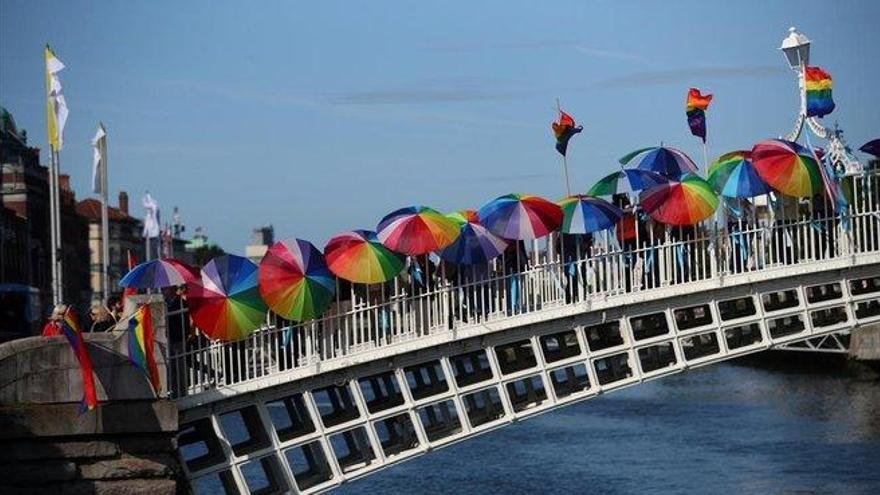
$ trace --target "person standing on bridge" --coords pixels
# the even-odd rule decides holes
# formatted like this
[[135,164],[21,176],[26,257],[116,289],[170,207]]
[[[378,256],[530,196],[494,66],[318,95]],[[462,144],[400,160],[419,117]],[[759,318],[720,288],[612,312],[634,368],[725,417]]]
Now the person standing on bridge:
[[68,308],[68,306],[64,304],[59,304],[53,308],[53,310],[42,330],[42,337],[53,337],[62,335],[61,323]]

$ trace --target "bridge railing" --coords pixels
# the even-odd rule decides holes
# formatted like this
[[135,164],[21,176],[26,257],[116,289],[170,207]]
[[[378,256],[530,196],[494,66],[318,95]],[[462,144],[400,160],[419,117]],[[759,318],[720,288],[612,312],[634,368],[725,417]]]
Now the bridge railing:
[[724,226],[716,219],[694,228],[681,229],[650,225],[638,239],[620,243],[611,232],[579,237],[556,235],[530,245],[519,243],[488,265],[463,267],[416,260],[405,274],[386,284],[340,287],[335,302],[323,318],[303,323],[286,322],[270,312],[265,325],[243,340],[231,343],[211,342],[191,326],[183,301],[169,309],[169,387],[177,398],[324,362],[354,356],[363,352],[544,310],[634,292],[656,291],[673,286],[783,266],[808,264],[880,250],[880,210],[877,175],[872,175],[846,179],[850,201],[846,211],[836,214],[826,201],[770,205],[729,219]]

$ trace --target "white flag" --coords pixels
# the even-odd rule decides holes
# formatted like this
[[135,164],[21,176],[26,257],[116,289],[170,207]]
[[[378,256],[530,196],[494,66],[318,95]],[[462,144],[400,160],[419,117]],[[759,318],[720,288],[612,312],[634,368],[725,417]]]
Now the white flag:
[[103,125],[99,124],[97,131],[91,143],[93,148],[93,152],[92,189],[94,193],[104,195],[102,180],[103,175],[106,164],[104,154],[104,143],[106,135]]
[[58,73],[66,67],[47,46],[45,50],[45,58],[48,83],[48,99],[50,115],[49,132],[49,138],[50,144],[57,150],[61,150],[63,146],[63,133],[66,121],[69,113]]
[[142,203],[146,211],[143,228],[143,236],[147,238],[153,238],[158,237],[160,232],[159,221],[159,205],[151,196],[148,191],[142,199]]

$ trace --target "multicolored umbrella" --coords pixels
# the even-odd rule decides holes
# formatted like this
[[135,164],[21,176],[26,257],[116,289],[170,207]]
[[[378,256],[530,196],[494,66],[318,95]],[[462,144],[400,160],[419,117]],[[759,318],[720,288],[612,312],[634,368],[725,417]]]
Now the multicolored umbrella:
[[880,158],[880,138],[869,141],[859,148],[859,149],[864,152],[872,155],[876,157]]
[[258,283],[260,295],[273,311],[284,318],[298,322],[319,317],[329,308],[336,288],[335,277],[329,270],[320,251],[309,241],[298,239],[288,239],[276,243],[269,248],[259,264]]
[[522,194],[508,194],[495,199],[482,207],[478,212],[479,221],[492,233],[508,240],[531,240],[545,236],[559,227],[562,221],[562,212],[558,205],[538,196]]
[[721,156],[714,162],[709,167],[707,180],[717,192],[726,197],[736,198],[753,197],[768,193],[771,189],[764,180],[760,177],[751,160],[751,151],[740,150],[727,153]]
[[420,255],[439,250],[451,244],[459,236],[459,227],[455,222],[432,208],[421,206],[412,206],[397,210],[385,216],[377,226],[377,237],[384,245],[393,251],[409,255]]
[[119,285],[123,287],[141,289],[160,288],[183,285],[198,278],[198,273],[195,269],[180,261],[172,258],[162,258],[145,262],[137,265],[133,268],[120,280]]
[[484,263],[502,254],[509,245],[508,241],[493,234],[481,224],[476,211],[472,210],[463,210],[446,215],[446,216],[458,224],[460,233],[457,239],[450,245],[438,253],[441,259],[454,264],[469,265]]
[[614,226],[623,215],[623,211],[619,208],[604,200],[586,195],[575,195],[564,198],[558,202],[563,212],[564,217],[560,231],[566,234],[586,234],[608,229]]
[[776,139],[772,139],[759,142],[752,148],[752,161],[756,170],[762,179],[774,189],[788,196],[801,197],[811,197],[821,192],[823,185],[823,181],[819,165],[810,150],[794,142]]
[[392,279],[404,268],[404,258],[385,247],[379,240],[375,232],[363,230],[355,230],[339,234],[329,240],[324,249],[324,256],[329,269],[339,277],[352,282],[369,284],[374,283],[382,283]]
[[586,194],[590,196],[608,196],[616,194],[620,192],[620,183],[621,179],[626,179],[632,191],[639,191],[668,182],[667,178],[657,173],[648,170],[632,169],[627,169],[621,171],[615,172],[604,177],[594,184]]
[[200,281],[188,283],[187,300],[191,316],[195,325],[211,339],[225,341],[237,341],[247,336],[264,323],[268,309],[261,297],[257,284],[257,266],[246,258],[234,255],[223,255],[213,259],[202,268]]
[[708,183],[697,175],[686,175],[679,181],[673,181],[644,191],[640,197],[642,207],[654,220],[671,225],[693,225],[711,216],[718,205],[718,198]]
[[655,172],[671,179],[677,180],[683,175],[697,172],[697,167],[693,160],[683,152],[674,148],[659,146],[661,147],[648,147],[636,150],[622,157],[619,161],[622,165],[628,165],[636,156],[643,155],[636,168]]

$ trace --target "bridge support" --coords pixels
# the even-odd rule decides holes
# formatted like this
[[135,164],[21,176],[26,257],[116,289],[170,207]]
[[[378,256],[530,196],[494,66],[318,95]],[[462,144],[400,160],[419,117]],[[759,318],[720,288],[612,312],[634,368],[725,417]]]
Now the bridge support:
[[586,308],[554,318],[514,317],[504,331],[487,331],[427,347],[382,356],[287,381],[278,375],[261,387],[242,386],[224,394],[207,394],[186,401],[179,440],[184,469],[196,491],[258,492],[275,490],[308,493],[322,492],[386,466],[547,411],[639,383],[789,343],[816,338],[880,320],[880,264],[810,273],[701,290],[698,296],[681,293],[658,299],[647,298],[598,310]]

